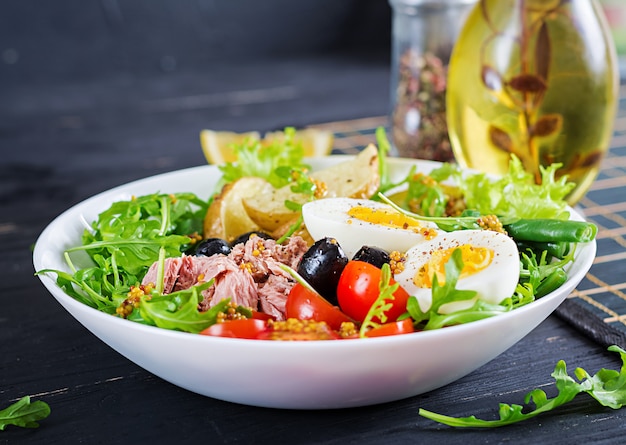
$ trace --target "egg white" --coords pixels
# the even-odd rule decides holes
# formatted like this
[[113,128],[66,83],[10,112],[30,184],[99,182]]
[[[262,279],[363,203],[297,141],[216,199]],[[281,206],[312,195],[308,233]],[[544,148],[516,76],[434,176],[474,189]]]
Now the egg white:
[[419,244],[408,250],[404,271],[395,275],[394,279],[411,295],[417,298],[421,310],[425,312],[430,309],[432,302],[432,289],[419,287],[414,284],[413,279],[423,265],[429,261],[434,250],[453,248],[465,244],[492,249],[494,253],[492,261],[486,268],[471,275],[458,280],[456,288],[460,290],[473,290],[478,293],[474,299],[442,305],[439,312],[443,314],[447,314],[471,307],[478,298],[488,303],[498,304],[513,294],[518,283],[520,271],[519,253],[515,242],[505,234],[483,230],[462,230],[448,233],[442,231],[437,237]]
[[[363,245],[381,248],[388,252],[395,251],[404,252],[416,244],[425,240],[424,235],[410,228],[390,227],[361,220],[349,216],[348,211],[355,206],[362,206],[374,209],[393,209],[390,205],[365,199],[343,198],[326,198],[309,202],[303,205],[302,214],[307,230],[314,240],[318,240],[324,237],[334,237],[350,260]],[[436,225],[424,222],[421,226],[435,230]]]

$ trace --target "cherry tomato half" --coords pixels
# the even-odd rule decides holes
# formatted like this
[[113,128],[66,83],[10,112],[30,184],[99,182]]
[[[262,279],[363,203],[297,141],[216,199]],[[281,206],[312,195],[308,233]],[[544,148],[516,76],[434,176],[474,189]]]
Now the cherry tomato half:
[[267,324],[266,320],[252,318],[248,319],[242,319],[225,321],[220,323],[216,323],[212,325],[200,332],[201,335],[248,339],[255,339],[263,332],[267,329]]
[[[371,307],[379,296],[379,285],[382,273],[381,269],[366,262],[353,260],[348,263],[341,274],[337,291],[339,306],[344,313],[350,317],[358,321],[363,321]],[[394,321],[401,315],[406,312],[406,306],[409,295],[403,288],[399,287],[394,293],[394,298],[392,307],[386,313],[388,321]],[[391,279],[391,285],[395,284],[395,280]]]
[[376,328],[369,330],[365,335],[368,337],[376,337],[396,335],[405,334],[414,332],[413,324],[412,319],[408,318],[401,321],[397,321],[384,324]]
[[258,311],[254,310],[253,309],[251,318],[256,319],[268,321],[266,320],[273,320],[277,319],[273,315]]
[[348,322],[353,321],[337,307],[332,305],[319,294],[298,283],[297,282],[291,290],[286,302],[285,311],[286,318],[293,318],[301,320],[308,320],[323,321],[327,323],[331,329],[336,330],[340,329],[342,322]]

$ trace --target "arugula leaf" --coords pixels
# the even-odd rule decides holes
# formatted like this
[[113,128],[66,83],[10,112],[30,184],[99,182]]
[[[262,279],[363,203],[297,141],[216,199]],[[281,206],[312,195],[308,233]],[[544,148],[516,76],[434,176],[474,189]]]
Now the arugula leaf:
[[454,164],[444,163],[439,167],[430,171],[428,174],[412,171],[407,178],[407,192],[404,198],[403,207],[413,210],[425,216],[430,216],[437,217],[444,216],[450,199],[450,193],[461,196],[461,191],[457,188],[444,183],[444,181],[460,176],[461,173],[458,166]]
[[167,256],[178,256],[189,242],[192,232],[180,233],[181,228],[190,229],[197,225],[200,231],[200,221],[206,213],[206,206],[201,204],[198,210],[192,209],[192,204],[204,203],[191,194],[184,195],[152,194],[125,201],[116,202],[108,209],[100,214],[92,226],[92,231],[86,231],[83,237],[83,245],[70,248],[68,252],[87,250],[91,256],[99,254],[105,257],[111,257],[116,267],[134,275],[141,275],[158,257],[163,248]]
[[[520,263],[521,267],[519,284],[516,290],[516,296],[521,299],[516,306],[517,307],[530,302],[546,294],[542,290],[546,285],[550,277],[559,276],[566,280],[567,276],[564,267],[575,260],[576,245],[575,244],[562,259],[558,260],[549,259],[547,251],[543,251],[538,259],[533,251],[520,252]],[[523,288],[528,289],[532,292],[532,300],[525,297]]]
[[[470,229],[477,230],[481,228],[478,222],[481,217],[480,213],[476,211],[466,211],[460,216],[455,217],[441,216],[426,216],[406,210],[394,202],[389,198],[383,194],[379,194],[378,199],[383,202],[388,204],[399,212],[409,217],[419,221],[426,221],[434,223],[442,230],[450,232],[455,230]],[[509,224],[517,218],[498,218],[502,224]]]
[[276,169],[282,166],[293,168],[303,167],[304,149],[301,143],[297,142],[294,137],[296,132],[294,127],[285,127],[284,132],[284,138],[274,140],[267,145],[256,139],[248,138],[242,143],[233,147],[237,157],[237,161],[224,164],[217,167],[222,171],[223,175],[217,186],[219,190],[223,185],[242,177],[251,176],[264,178],[277,189],[289,183],[288,179],[277,173]]
[[13,425],[18,427],[31,428],[36,428],[39,426],[38,421],[46,418],[50,413],[50,408],[48,404],[42,401],[37,401],[31,402],[29,396],[25,396],[15,403],[0,411],[0,431],[3,431],[9,425]]
[[[106,276],[101,269],[95,267],[77,271],[74,276],[61,270],[46,269],[37,271],[36,275],[49,273],[53,273],[57,274],[57,283],[64,291],[67,294],[80,302],[98,310],[112,314],[117,306],[117,304],[112,298],[106,297],[103,288],[106,287],[105,283],[108,283]],[[77,286],[82,292],[77,291]]]
[[476,428],[499,427],[526,420],[548,411],[552,410],[572,400],[580,393],[587,393],[603,406],[618,409],[626,404],[626,351],[616,345],[612,345],[607,350],[619,353],[622,361],[621,371],[602,369],[592,377],[583,368],[577,368],[574,373],[580,384],[568,375],[565,362],[560,359],[551,375],[554,379],[558,393],[556,397],[549,399],[543,390],[535,389],[526,394],[524,404],[534,403],[535,409],[524,414],[522,405],[500,403],[499,408],[499,420],[486,420],[478,419],[474,416],[458,418],[442,415],[423,409],[419,409],[419,415],[449,426],[468,428]]
[[219,312],[225,312],[228,307],[229,299],[225,299],[206,311],[202,312],[197,308],[202,299],[201,291],[213,285],[213,279],[205,283],[183,290],[164,295],[155,294],[142,297],[139,307],[139,314],[144,322],[166,329],[197,333],[215,323]]
[[[155,193],[113,203],[109,208],[99,214],[97,218],[83,234],[83,245],[68,249],[65,253],[65,259],[73,274],[62,271],[52,270],[42,270],[35,273],[56,273],[59,286],[69,295],[81,302],[104,312],[113,314],[120,303],[126,299],[130,287],[139,283],[152,263],[168,256],[177,257],[188,248],[191,239],[189,235],[193,235],[201,231],[208,204],[192,193],[161,194]],[[74,265],[71,255],[81,253],[93,261],[92,265],[79,269]]]
[[416,323],[424,323],[423,330],[437,329],[446,326],[470,322],[490,317],[509,310],[508,306],[488,304],[480,300],[475,301],[469,309],[459,310],[449,314],[443,314],[439,312],[442,306],[453,302],[466,301],[473,299],[476,295],[476,291],[455,289],[463,266],[462,253],[460,249],[455,249],[452,253],[451,258],[444,264],[445,276],[445,283],[440,285],[436,274],[433,278],[431,305],[428,310],[422,311],[416,297],[412,296],[407,303],[407,310]]
[[[359,337],[365,338],[368,330],[379,327],[387,321],[387,317],[386,312],[390,310],[393,305],[393,301],[395,298],[394,293],[399,287],[398,283],[391,284],[391,271],[389,263],[384,263],[381,268],[381,276],[379,284],[379,295],[370,308],[363,321],[362,322],[359,332]],[[373,320],[377,318],[381,322],[379,323]]]
[[426,216],[441,216],[445,215],[446,206],[448,199],[443,187],[429,176],[421,173],[416,173],[411,178],[408,184],[408,188],[405,203],[410,208],[419,208],[420,213]]
[[[388,158],[388,154],[391,150],[391,145],[387,137],[386,132],[384,127],[378,127],[375,134],[378,148],[378,164],[379,186],[376,192],[372,195],[370,199],[375,200],[379,200],[379,197],[386,192],[399,186],[407,181],[408,176],[397,183],[392,183],[389,173],[389,167],[387,162]],[[415,169],[412,168],[409,177]]]

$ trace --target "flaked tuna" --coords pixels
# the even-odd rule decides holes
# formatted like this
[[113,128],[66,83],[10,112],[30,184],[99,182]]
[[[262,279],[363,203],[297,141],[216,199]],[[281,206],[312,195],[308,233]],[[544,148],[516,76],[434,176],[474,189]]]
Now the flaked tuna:
[[[295,269],[302,256],[309,247],[301,237],[292,237],[287,244],[281,245],[272,240],[266,240],[253,236],[246,242],[233,247],[232,252],[227,256],[220,254],[209,257],[203,256],[186,256],[166,259],[164,269],[164,293],[166,294],[214,279],[214,284],[203,292],[203,300],[199,306],[199,310],[206,310],[225,298],[230,298],[234,303],[267,313],[279,320],[283,320],[287,296],[295,283],[291,276],[279,267],[283,263]],[[141,284],[156,283],[159,263],[153,263],[144,278]]]

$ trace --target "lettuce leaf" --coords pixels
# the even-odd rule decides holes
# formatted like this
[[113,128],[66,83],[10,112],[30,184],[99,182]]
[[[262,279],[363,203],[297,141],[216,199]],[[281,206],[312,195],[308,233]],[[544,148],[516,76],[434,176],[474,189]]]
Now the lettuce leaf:
[[304,147],[294,139],[296,129],[288,126],[284,131],[284,140],[274,140],[268,144],[252,138],[248,138],[242,143],[233,147],[237,156],[237,161],[224,164],[218,167],[222,172],[222,177],[217,186],[218,191],[224,184],[232,182],[242,177],[260,177],[272,184],[275,188],[279,188],[289,183],[289,178],[277,173],[277,168],[285,166],[296,169],[307,167],[303,162],[304,156]]
[[525,171],[520,160],[516,157],[512,156],[507,174],[498,178],[494,178],[484,173],[458,174],[456,179],[464,193],[467,207],[478,211],[482,214],[495,214],[502,217],[531,218],[567,219],[569,215],[565,198],[576,185],[567,180],[566,176],[556,179],[556,172],[561,165],[553,164],[547,167],[540,167],[543,182],[539,185],[535,183],[531,174]]

